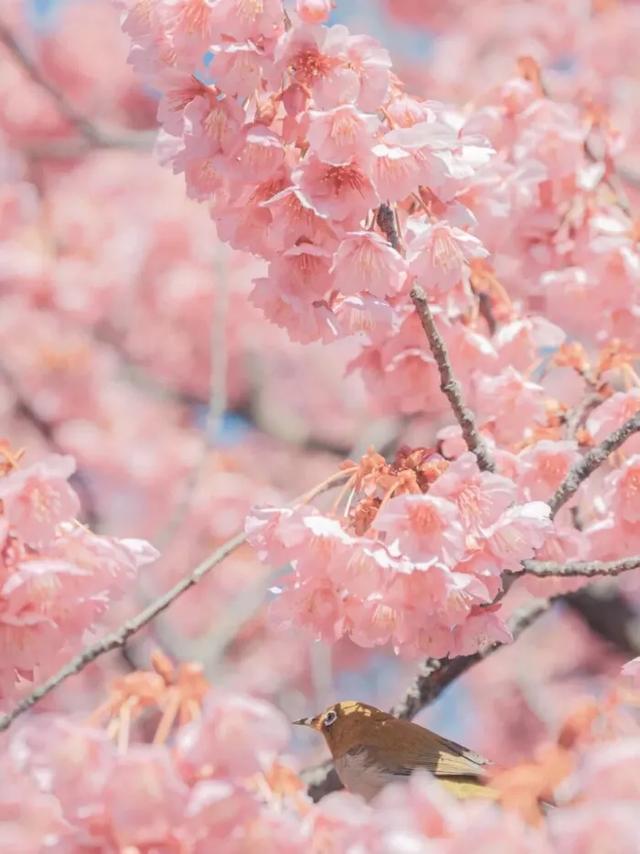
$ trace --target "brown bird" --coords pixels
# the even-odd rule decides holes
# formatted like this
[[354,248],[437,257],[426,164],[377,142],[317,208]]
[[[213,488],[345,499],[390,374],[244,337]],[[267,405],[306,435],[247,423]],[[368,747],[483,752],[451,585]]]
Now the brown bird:
[[496,799],[499,794],[486,784],[486,767],[490,762],[477,754],[414,723],[399,719],[372,706],[356,701],[344,701],[334,704],[313,718],[304,718],[293,722],[298,725],[308,726],[323,734],[331,752],[336,770],[345,788],[369,800],[391,781],[407,780],[414,770],[421,768],[432,773],[442,785],[458,798],[478,797]]

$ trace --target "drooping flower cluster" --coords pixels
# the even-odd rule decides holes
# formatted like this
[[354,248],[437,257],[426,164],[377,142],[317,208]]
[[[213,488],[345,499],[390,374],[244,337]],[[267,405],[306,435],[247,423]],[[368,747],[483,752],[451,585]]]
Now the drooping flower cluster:
[[5,444],[0,449],[0,643],[2,651],[0,669],[0,699],[4,702],[27,683],[47,676],[80,647],[87,632],[108,607],[111,599],[121,597],[133,581],[139,568],[157,557],[156,550],[143,540],[113,538],[94,534],[74,518],[79,509],[78,497],[68,481],[76,468],[72,458],[54,455],[28,466],[19,467],[16,457]]
[[[389,643],[402,654],[440,656],[469,654],[488,641],[510,639],[503,614],[491,604],[502,588],[502,572],[519,572],[523,560],[533,557],[552,531],[548,505],[540,500],[538,485],[546,475],[554,488],[566,472],[572,448],[548,446],[537,449],[537,458],[545,457],[546,466],[537,462],[534,451],[523,454],[516,462],[517,472],[513,477],[479,471],[474,455],[467,451],[452,462],[423,448],[398,457],[393,466],[371,451],[358,464],[344,469],[348,479],[342,493],[348,496],[343,513],[324,513],[304,505],[290,509],[266,508],[255,510],[246,523],[250,538],[262,558],[275,566],[291,561],[295,571],[286,578],[275,606],[279,617],[310,628],[317,635],[331,641],[345,635],[364,647]],[[553,475],[548,460],[557,460]]]
[[[411,196],[424,186],[447,204],[489,157],[492,150],[482,138],[459,133],[459,118],[441,104],[420,102],[406,96],[392,72],[388,53],[371,38],[351,35],[345,27],[308,23],[314,17],[308,4],[300,7],[302,21],[286,22],[280,1],[253,8],[237,2],[204,4],[187,0],[178,4],[135,5],[123,23],[133,42],[131,62],[150,76],[162,95],[159,113],[165,135],[160,148],[175,170],[185,173],[189,195],[208,201],[222,239],[269,261],[267,276],[256,280],[252,298],[271,320],[286,328],[294,341],[330,340],[359,331],[377,341],[403,323],[410,278],[434,272],[433,292],[445,295],[469,280],[469,262],[487,255],[481,243],[464,229],[472,221],[460,205],[457,221],[430,223],[424,212],[429,200]],[[406,223],[408,256],[389,245],[373,222],[380,203],[405,201],[419,212]],[[205,50],[214,57],[203,65]]]

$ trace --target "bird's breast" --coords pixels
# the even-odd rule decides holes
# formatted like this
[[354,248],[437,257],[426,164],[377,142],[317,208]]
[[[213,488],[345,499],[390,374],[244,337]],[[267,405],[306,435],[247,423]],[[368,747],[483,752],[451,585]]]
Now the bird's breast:
[[392,773],[376,762],[366,748],[361,748],[357,750],[352,750],[335,760],[335,767],[341,781],[347,790],[362,797],[367,801],[374,797],[386,784],[398,778]]

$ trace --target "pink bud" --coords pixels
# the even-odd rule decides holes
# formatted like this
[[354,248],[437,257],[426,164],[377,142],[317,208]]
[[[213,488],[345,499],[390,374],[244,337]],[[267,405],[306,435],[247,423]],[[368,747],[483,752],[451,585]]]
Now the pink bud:
[[297,0],[296,10],[298,14],[303,21],[307,23],[321,23],[327,20],[334,5],[333,0]]

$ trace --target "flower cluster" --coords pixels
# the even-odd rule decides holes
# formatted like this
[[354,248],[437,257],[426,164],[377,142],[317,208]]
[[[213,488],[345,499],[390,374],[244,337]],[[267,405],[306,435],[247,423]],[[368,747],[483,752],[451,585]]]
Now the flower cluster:
[[80,507],[78,497],[68,481],[76,468],[72,458],[54,455],[28,466],[20,467],[15,455],[3,444],[0,448],[0,639],[2,655],[0,670],[0,697],[4,702],[27,683],[48,676],[82,644],[84,636],[108,607],[111,599],[122,596],[135,577],[139,568],[157,557],[157,552],[146,541],[98,536],[74,519]]
[[[424,212],[428,202],[415,194],[424,186],[447,205],[489,158],[492,148],[479,136],[460,133],[459,118],[441,104],[421,102],[407,96],[392,72],[388,53],[371,38],[353,35],[342,25],[327,27],[319,23],[325,10],[300,3],[300,20],[286,20],[280,0],[250,7],[238,2],[186,0],[180,3],[136,4],[125,19],[124,29],[132,38],[131,62],[150,77],[163,96],[158,111],[164,134],[160,146],[164,159],[185,175],[189,195],[208,202],[222,240],[264,258],[269,264],[266,276],[256,280],[252,298],[271,320],[287,329],[294,341],[327,341],[359,331],[377,340],[403,323],[409,279],[427,274],[433,278],[432,292],[444,296],[469,283],[469,263],[488,255],[480,241],[465,230],[471,221],[459,204],[457,221],[430,223]],[[406,257],[374,227],[375,212],[382,203],[405,202],[418,213],[406,222]]]
[[291,561],[294,571],[286,578],[274,607],[280,618],[308,627],[317,635],[333,642],[344,634],[363,647],[389,643],[406,656],[467,655],[488,641],[506,641],[510,636],[499,608],[490,606],[502,588],[502,573],[519,571],[523,560],[533,557],[552,531],[548,505],[537,498],[547,497],[566,472],[574,449],[568,444],[544,442],[514,460],[518,472],[511,477],[479,471],[474,455],[467,451],[451,463],[427,448],[401,453],[391,466],[374,451],[365,455],[359,465],[344,468],[348,480],[342,494],[348,495],[343,513],[322,513],[310,506],[256,509],[246,522],[250,539],[262,558],[274,566]]

